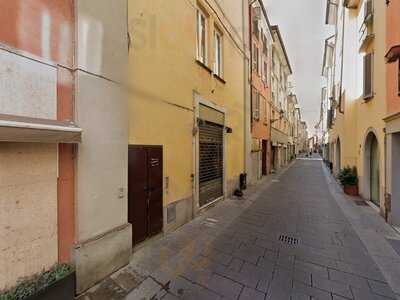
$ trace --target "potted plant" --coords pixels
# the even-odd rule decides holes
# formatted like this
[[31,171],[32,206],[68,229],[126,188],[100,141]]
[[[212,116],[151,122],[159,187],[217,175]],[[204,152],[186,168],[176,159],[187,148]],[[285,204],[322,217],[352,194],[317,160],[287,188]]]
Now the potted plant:
[[44,271],[41,273],[32,277],[21,280],[16,287],[4,292],[0,292],[0,300],[55,300],[53,299],[62,300],[73,300],[75,295],[75,273],[72,266],[65,264],[57,264],[48,271]]
[[346,167],[340,171],[338,178],[342,185],[345,193],[352,196],[357,196],[359,195],[358,186],[358,179],[357,170],[355,167],[351,168],[350,167]]

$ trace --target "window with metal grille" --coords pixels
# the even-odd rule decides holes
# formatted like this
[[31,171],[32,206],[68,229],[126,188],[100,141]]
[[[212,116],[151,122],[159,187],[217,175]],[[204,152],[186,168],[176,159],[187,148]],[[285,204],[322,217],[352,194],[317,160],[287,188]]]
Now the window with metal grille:
[[364,60],[363,83],[363,98],[366,100],[371,99],[373,96],[373,53],[369,53],[364,56]]

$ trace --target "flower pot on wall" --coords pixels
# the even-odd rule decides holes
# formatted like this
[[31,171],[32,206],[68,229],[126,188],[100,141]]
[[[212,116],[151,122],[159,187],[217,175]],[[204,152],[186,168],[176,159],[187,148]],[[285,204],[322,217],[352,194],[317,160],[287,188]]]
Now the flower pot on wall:
[[54,299],[61,300],[74,300],[75,294],[75,271],[60,280],[55,282],[47,287],[36,294],[28,297],[23,300],[56,300]]
[[358,186],[356,185],[345,185],[344,188],[344,193],[351,196],[357,196],[359,195]]

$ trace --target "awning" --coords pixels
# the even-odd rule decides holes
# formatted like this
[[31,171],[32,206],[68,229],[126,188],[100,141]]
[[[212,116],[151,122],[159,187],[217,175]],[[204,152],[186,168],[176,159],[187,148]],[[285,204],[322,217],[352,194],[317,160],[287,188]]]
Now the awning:
[[81,140],[82,129],[71,123],[58,121],[54,120],[40,119],[24,117],[0,114],[0,142],[31,142],[54,143],[79,143]]
[[395,45],[397,46],[394,46],[389,50],[385,56],[386,59],[388,63],[391,63],[396,61],[400,56],[400,45]]

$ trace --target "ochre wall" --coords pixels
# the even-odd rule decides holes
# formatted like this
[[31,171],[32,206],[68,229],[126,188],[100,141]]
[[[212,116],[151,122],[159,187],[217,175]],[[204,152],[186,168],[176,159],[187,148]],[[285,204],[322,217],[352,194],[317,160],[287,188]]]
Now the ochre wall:
[[[129,144],[164,145],[164,178],[169,177],[169,188],[164,190],[164,205],[193,196],[193,184],[191,176],[196,171],[193,162],[194,94],[194,90],[204,98],[226,109],[226,125],[234,130],[226,136],[226,169],[227,181],[238,181],[238,175],[244,171],[244,111],[243,55],[227,32],[225,27],[230,25],[220,13],[221,24],[207,5],[203,5],[210,13],[209,24],[209,41],[213,41],[212,36],[214,21],[223,29],[224,83],[212,77],[208,70],[196,63],[196,1],[171,0],[166,2],[140,1],[129,1],[129,28],[133,43],[130,53],[130,91],[129,114],[130,123]],[[209,68],[212,68],[213,56],[212,43],[209,43]],[[234,33],[235,42],[242,45]]]

